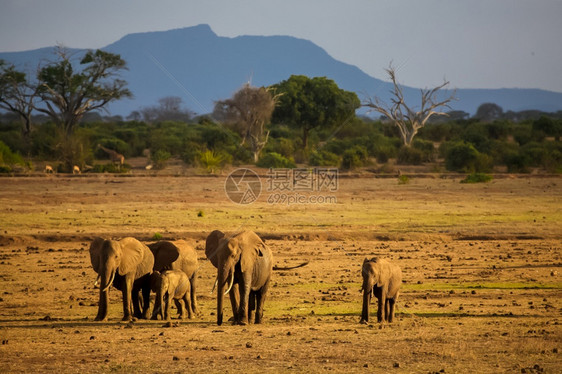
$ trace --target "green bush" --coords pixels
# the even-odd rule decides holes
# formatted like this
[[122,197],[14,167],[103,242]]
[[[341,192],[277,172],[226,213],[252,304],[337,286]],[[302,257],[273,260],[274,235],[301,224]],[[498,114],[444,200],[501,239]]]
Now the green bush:
[[397,164],[408,165],[421,165],[424,160],[424,154],[421,150],[411,147],[404,146],[398,151],[397,160]]
[[476,148],[471,144],[463,142],[458,142],[448,147],[445,159],[445,163],[447,170],[454,171],[471,173],[478,172],[485,172],[490,170],[492,164],[491,159],[488,155],[482,154],[476,150]]
[[356,145],[351,148],[344,151],[341,164],[342,169],[353,169],[364,166],[368,159],[368,153],[366,149],[362,146]]
[[467,175],[465,179],[461,180],[460,183],[483,183],[488,182],[492,180],[492,176],[487,174],[481,173],[473,173],[468,175]]
[[18,154],[13,152],[4,142],[0,140],[0,165],[4,165],[9,166],[11,170],[15,165],[19,165],[25,167],[26,165],[22,157]]
[[216,173],[216,172],[221,170],[228,161],[230,156],[222,153],[209,150],[203,151],[205,152],[200,152],[199,157],[199,164],[207,173],[212,174]]
[[432,141],[429,141],[421,139],[415,139],[412,144],[412,147],[422,152],[422,162],[431,162],[435,161],[435,147]]
[[161,149],[154,152],[156,153],[151,154],[151,159],[153,163],[155,169],[156,169],[160,170],[165,168],[167,161],[171,158],[171,154],[167,151]]
[[508,172],[515,173],[528,173],[529,171],[530,160],[527,156],[519,152],[510,152],[504,155],[504,162],[507,167]]
[[291,159],[285,157],[278,153],[274,152],[269,152],[260,158],[256,165],[260,167],[267,168],[295,168],[296,166],[295,162]]
[[398,183],[399,185],[408,184],[410,180],[408,176],[404,175],[400,175],[398,178]]
[[322,150],[316,150],[311,153],[309,157],[309,165],[314,166],[338,166],[340,162],[339,156],[335,154],[328,151]]

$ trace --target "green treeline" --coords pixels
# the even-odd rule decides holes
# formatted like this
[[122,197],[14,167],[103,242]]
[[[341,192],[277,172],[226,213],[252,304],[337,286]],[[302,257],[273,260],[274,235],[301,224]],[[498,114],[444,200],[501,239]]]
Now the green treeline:
[[165,168],[169,158],[179,158],[187,165],[214,172],[227,165],[242,165],[255,164],[261,167],[293,167],[297,165],[328,166],[351,169],[367,166],[384,171],[386,166],[433,164],[444,170],[469,173],[499,171],[518,173],[530,172],[532,168],[539,168],[552,173],[562,173],[562,119],[544,115],[536,119],[528,119],[517,122],[509,119],[481,120],[476,118],[468,119],[444,120],[426,125],[418,134],[410,147],[404,146],[394,125],[390,122],[355,116],[344,123],[331,126],[311,128],[306,137],[307,146],[303,145],[302,129],[282,123],[272,123],[267,126],[269,134],[267,142],[256,164],[248,144],[243,142],[239,133],[230,127],[205,116],[186,121],[167,120],[151,122],[94,116],[86,117],[76,127],[71,139],[49,120],[37,121],[29,136],[23,136],[19,120],[14,114],[5,114],[0,117],[0,164],[4,172],[19,168],[30,168],[30,160],[58,161],[59,172],[67,172],[64,160],[70,156],[81,169],[96,172],[112,171],[119,172],[127,171],[127,162],[122,169],[112,165],[104,151],[97,147],[98,143],[122,154],[127,159],[133,157],[147,157],[154,168]]

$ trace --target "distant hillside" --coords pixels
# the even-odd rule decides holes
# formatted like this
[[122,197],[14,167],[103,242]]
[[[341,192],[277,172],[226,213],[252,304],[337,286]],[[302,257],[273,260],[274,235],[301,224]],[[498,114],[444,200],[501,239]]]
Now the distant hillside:
[[[301,74],[309,76],[325,76],[336,81],[341,88],[356,92],[361,100],[366,94],[388,99],[391,84],[369,76],[355,66],[337,61],[312,42],[288,36],[242,36],[233,38],[219,37],[206,25],[166,31],[130,34],[103,49],[121,55],[127,62],[129,69],[121,76],[128,82],[135,99],[121,101],[111,105],[109,112],[126,116],[132,111],[144,106],[155,105],[158,99],[167,96],[180,96],[188,108],[200,114],[212,111],[214,101],[229,97],[243,84],[251,80],[252,84],[259,86],[277,83],[288,78],[293,74]],[[506,110],[518,111],[532,109],[551,112],[562,110],[562,93],[531,89],[457,89],[458,100],[453,105],[454,109],[474,113],[479,105],[486,102],[496,103]],[[0,58],[25,68],[33,74],[40,62],[53,59],[52,47],[22,52],[0,53]],[[405,88],[406,99],[416,100],[419,89]],[[80,54],[85,50],[72,50]]]

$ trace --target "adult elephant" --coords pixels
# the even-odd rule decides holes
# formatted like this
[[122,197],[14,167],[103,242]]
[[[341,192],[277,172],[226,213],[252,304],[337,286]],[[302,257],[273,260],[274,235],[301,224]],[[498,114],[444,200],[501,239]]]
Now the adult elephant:
[[234,324],[246,325],[252,318],[252,314],[255,310],[255,323],[258,324],[262,322],[264,302],[266,298],[273,267],[273,261],[271,252],[258,235],[252,231],[244,231],[231,236],[227,236],[219,230],[214,230],[207,238],[205,252],[207,257],[217,269],[217,324],[221,325],[223,321],[223,295],[229,293],[234,317]]
[[[100,293],[98,311],[95,321],[107,320],[109,296],[109,289],[111,285],[123,292],[123,301],[124,321],[133,319],[131,304],[134,310],[134,318],[147,318],[149,309],[150,283],[150,276],[154,262],[153,254],[146,245],[131,237],[127,237],[120,240],[105,240],[96,236],[90,246],[90,258],[94,271],[98,274]],[[143,306],[141,312],[139,295],[142,290],[143,300]]]
[[[190,295],[191,307],[194,314],[198,313],[197,299],[196,294],[196,274],[199,267],[197,254],[195,249],[184,240],[178,240],[176,241],[161,241],[154,243],[148,245],[154,256],[154,263],[153,270],[161,273],[167,270],[180,270],[186,274],[190,284]],[[162,307],[158,298],[156,298],[153,310],[152,319],[156,319]]]
[[362,287],[363,295],[363,301],[361,323],[367,323],[369,320],[369,305],[373,294],[378,300],[378,305],[377,318],[378,322],[386,321],[393,322],[395,304],[398,297],[402,279],[401,268],[385,259],[379,259],[375,258],[369,259],[365,258],[362,268],[363,283]]

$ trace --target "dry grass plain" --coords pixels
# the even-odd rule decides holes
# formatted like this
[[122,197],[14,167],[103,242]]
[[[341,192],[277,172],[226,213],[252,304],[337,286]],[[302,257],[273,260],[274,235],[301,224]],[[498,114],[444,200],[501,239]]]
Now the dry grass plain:
[[[354,372],[435,373],[562,372],[562,224],[562,179],[555,177],[500,178],[486,184],[462,185],[458,179],[412,177],[409,184],[399,185],[396,178],[340,177],[335,204],[267,204],[267,190],[254,204],[243,206],[229,202],[224,191],[224,177],[175,176],[37,176],[0,178],[0,372],[222,372]],[[181,238],[191,240],[200,251],[199,300],[201,315],[166,328],[162,321],[122,322],[120,292],[112,290],[109,322],[94,322],[98,296],[88,254],[89,241],[96,235],[115,238],[134,236],[149,243],[157,232],[166,239]],[[271,247],[278,265],[311,261],[307,267],[275,273],[262,325],[236,326],[215,326],[215,296],[210,294],[215,274],[203,251],[205,235],[216,228],[226,231],[244,228],[258,231]],[[363,257],[386,256],[401,265],[405,279],[398,305],[397,321],[391,325],[359,324],[361,306],[360,271]]]

